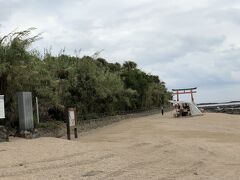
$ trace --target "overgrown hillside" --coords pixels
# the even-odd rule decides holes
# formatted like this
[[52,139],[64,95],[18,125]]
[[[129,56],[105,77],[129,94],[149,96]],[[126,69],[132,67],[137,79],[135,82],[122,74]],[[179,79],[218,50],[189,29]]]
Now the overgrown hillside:
[[16,32],[0,38],[0,94],[5,95],[6,116],[7,117],[3,123],[8,123],[13,126],[17,119],[17,115],[16,92],[21,91],[31,91],[34,97],[39,97],[40,115],[41,120],[48,120],[52,119],[63,120],[65,113],[66,107],[76,107],[79,116],[82,120],[94,117],[98,117],[103,114],[108,115],[114,115],[120,112],[142,109],[149,109],[166,104],[171,95],[167,90],[163,81],[160,80],[158,76],[148,74],[137,68],[137,64],[133,62],[128,61],[123,64],[115,63],[108,63],[105,59],[99,58],[95,59],[89,56],[85,56],[81,58],[63,54],[54,56],[46,52],[42,58],[37,51],[28,51],[31,44],[39,38],[38,36],[30,37],[32,29],[21,32]]

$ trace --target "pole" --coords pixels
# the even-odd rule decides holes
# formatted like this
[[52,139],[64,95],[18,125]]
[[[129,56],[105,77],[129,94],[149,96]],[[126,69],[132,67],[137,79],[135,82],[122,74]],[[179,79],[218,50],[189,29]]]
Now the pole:
[[66,123],[67,127],[67,139],[70,140],[71,140],[70,128],[70,124],[68,119],[67,121],[67,125]]
[[179,101],[179,92],[177,90],[177,101]]
[[75,107],[74,109],[75,121],[75,125],[74,130],[75,138],[78,138],[77,125],[77,115]]
[[38,97],[36,97],[36,106],[37,118],[37,122],[39,125],[39,110],[38,101]]
[[75,138],[78,138],[77,128],[75,126],[74,130]]
[[194,102],[193,93],[191,89],[191,97],[193,104]]

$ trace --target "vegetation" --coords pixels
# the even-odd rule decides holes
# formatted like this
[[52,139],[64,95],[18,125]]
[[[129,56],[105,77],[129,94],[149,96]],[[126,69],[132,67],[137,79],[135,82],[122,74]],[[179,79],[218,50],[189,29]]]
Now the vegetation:
[[6,117],[6,122],[14,123],[17,119],[17,114],[16,93],[19,91],[31,91],[34,97],[38,97],[39,101],[40,113],[41,119],[50,120],[50,119],[63,120],[66,107],[76,107],[80,118],[85,119],[102,116],[102,114],[109,115],[114,115],[120,112],[142,109],[149,109],[160,106],[167,103],[167,101],[170,97],[170,93],[166,89],[164,82],[160,80],[157,76],[150,75],[137,68],[137,64],[128,60],[122,65],[118,63],[108,63],[105,59],[86,56],[81,58],[63,54],[54,56],[47,52],[41,58],[38,52],[29,50],[30,45],[40,37],[38,36],[30,37],[32,29],[24,31],[11,33],[0,39],[0,94],[5,95]]

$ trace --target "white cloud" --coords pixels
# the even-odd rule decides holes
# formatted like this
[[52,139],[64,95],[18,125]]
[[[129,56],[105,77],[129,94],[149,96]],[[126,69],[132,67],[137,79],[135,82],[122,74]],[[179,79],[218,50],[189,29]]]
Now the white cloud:
[[[239,39],[240,2],[236,0],[200,0],[196,1],[188,0],[171,0],[167,1],[161,0],[103,0],[99,1],[95,0],[55,0],[49,1],[45,0],[41,1],[33,0],[12,0],[6,1],[0,0],[0,34],[5,34],[13,30],[18,27],[19,30],[34,27],[38,28],[38,32],[43,32],[41,41],[37,42],[34,46],[41,50],[45,48],[53,47],[53,52],[58,53],[60,49],[66,47],[66,53],[73,54],[75,49],[83,49],[82,54],[87,53],[91,54],[98,50],[104,49],[102,55],[112,61],[135,60],[142,69],[158,75],[164,80],[169,88],[173,88],[195,86],[199,86],[199,102],[208,101],[217,101],[218,99],[233,100],[240,99],[240,81],[239,77],[240,59],[240,39]],[[215,95],[207,96],[207,93]]]

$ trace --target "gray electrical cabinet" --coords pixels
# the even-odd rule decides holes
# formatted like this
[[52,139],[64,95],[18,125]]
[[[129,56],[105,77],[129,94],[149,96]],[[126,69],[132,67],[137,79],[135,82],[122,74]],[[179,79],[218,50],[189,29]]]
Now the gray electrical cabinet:
[[18,92],[17,94],[18,104],[19,122],[20,130],[32,130],[34,127],[33,116],[32,99],[32,93],[30,92]]

